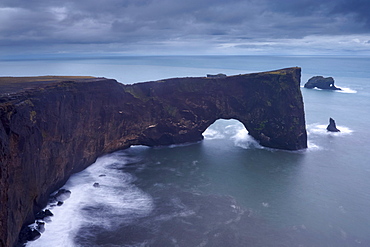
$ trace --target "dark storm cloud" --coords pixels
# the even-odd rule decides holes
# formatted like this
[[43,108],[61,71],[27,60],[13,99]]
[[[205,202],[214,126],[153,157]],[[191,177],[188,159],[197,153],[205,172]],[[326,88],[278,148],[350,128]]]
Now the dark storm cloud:
[[363,27],[365,31],[370,31],[370,1],[366,0],[360,0],[356,1],[342,1],[334,7],[332,12],[335,14],[342,15],[349,15],[353,17],[357,24],[358,22],[361,27]]
[[[370,3],[366,0],[261,0],[134,0],[67,0],[63,1],[49,0],[28,1],[24,0],[1,0],[0,5],[0,52],[12,52],[23,49],[28,50],[56,52],[109,52],[132,51],[136,49],[143,49],[147,51],[152,47],[154,52],[162,53],[164,49],[195,49],[194,52],[216,49],[225,49],[226,53],[231,47],[245,49],[276,47],[294,40],[300,40],[303,45],[308,42],[315,43],[311,36],[317,37],[340,36],[342,45],[352,38],[356,44],[368,45],[370,26]],[[350,37],[346,39],[342,35],[365,35],[365,41]]]

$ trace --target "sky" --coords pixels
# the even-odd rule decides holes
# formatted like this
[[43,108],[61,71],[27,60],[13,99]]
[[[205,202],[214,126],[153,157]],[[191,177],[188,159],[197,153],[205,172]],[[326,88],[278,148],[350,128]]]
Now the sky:
[[62,0],[0,0],[0,56],[69,55],[77,54],[92,55],[266,55],[370,55],[370,0],[364,0]]

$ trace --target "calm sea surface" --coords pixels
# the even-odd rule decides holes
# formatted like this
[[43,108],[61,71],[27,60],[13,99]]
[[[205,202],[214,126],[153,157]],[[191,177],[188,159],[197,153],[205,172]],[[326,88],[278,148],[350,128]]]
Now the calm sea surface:
[[[64,187],[72,191],[71,197],[61,206],[51,208],[55,216],[45,225],[46,230],[38,240],[28,243],[28,247],[65,246],[185,246],[334,246],[370,246],[370,57],[281,57],[255,56],[218,56],[174,57],[123,57],[90,59],[0,60],[0,76],[53,75],[90,75],[114,78],[123,83],[131,83],[172,77],[203,76],[208,73],[225,73],[229,75],[270,70],[295,66],[302,66],[302,86],[313,75],[332,76],[343,90],[334,92],[301,88],[304,98],[309,144],[308,150],[296,152],[281,151],[264,148],[250,138],[237,120],[219,120],[206,130],[204,141],[187,145],[153,148],[138,146],[101,157],[89,168],[71,177]],[[329,116],[336,120],[340,133],[326,133]],[[96,182],[101,185],[97,188],[92,185]]]

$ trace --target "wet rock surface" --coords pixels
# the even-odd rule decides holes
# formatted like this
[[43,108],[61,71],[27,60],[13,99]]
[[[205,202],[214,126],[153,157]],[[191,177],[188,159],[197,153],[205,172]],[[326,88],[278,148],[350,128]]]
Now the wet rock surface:
[[53,213],[48,209],[41,211],[36,214],[35,217],[36,220],[44,220],[44,218],[53,216]]

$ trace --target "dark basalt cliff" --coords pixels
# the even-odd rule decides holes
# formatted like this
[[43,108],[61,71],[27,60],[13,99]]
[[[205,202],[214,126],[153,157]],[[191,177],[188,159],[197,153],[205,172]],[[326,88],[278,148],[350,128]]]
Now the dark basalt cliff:
[[64,184],[71,174],[80,171],[94,162],[97,156],[133,145],[145,145],[152,146],[191,142],[202,140],[202,133],[218,119],[236,119],[243,123],[251,135],[266,147],[291,150],[307,148],[307,140],[303,104],[300,88],[300,68],[289,68],[276,71],[224,77],[210,78],[203,77],[191,78],[178,78],[128,85],[124,85],[110,79],[100,78],[56,78],[52,80],[30,79],[19,79],[23,84],[11,88],[0,80],[0,162],[0,246],[13,246],[16,242],[22,225],[33,221],[35,213],[45,206],[49,194]]

